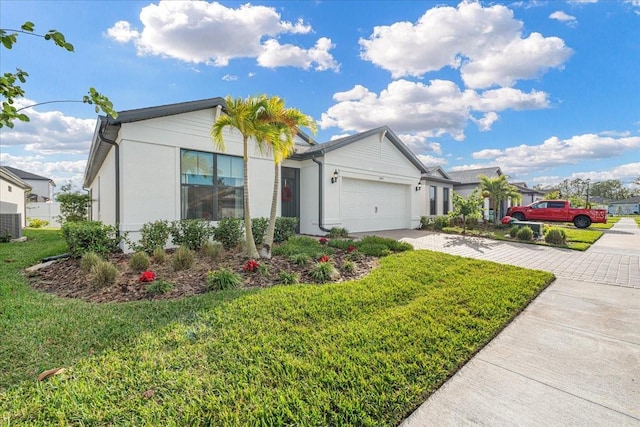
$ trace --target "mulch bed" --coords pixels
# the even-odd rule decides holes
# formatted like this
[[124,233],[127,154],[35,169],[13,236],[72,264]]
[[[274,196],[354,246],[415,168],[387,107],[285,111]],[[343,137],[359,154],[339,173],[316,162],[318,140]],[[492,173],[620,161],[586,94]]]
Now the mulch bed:
[[[119,302],[146,300],[174,299],[206,293],[206,275],[208,271],[219,269],[223,267],[241,274],[244,280],[243,288],[267,287],[279,284],[279,272],[284,271],[298,274],[300,283],[311,283],[315,281],[308,275],[313,262],[305,266],[300,266],[292,263],[285,257],[275,256],[270,259],[261,259],[257,262],[268,266],[268,274],[242,272],[242,269],[248,258],[240,251],[225,251],[215,260],[196,252],[194,265],[189,269],[181,271],[174,271],[170,261],[172,251],[168,250],[165,263],[153,263],[149,269],[154,272],[157,278],[173,284],[173,289],[165,294],[158,295],[147,292],[146,288],[148,283],[139,283],[140,274],[129,267],[129,255],[120,253],[109,255],[107,259],[115,265],[119,272],[116,284],[112,286],[101,288],[93,286],[91,282],[91,275],[82,271],[78,259],[64,259],[30,273],[29,278],[32,288],[36,290],[54,294],[61,297],[74,298],[96,303]],[[353,273],[348,273],[340,269],[347,253],[337,250],[330,258],[340,273],[337,282],[360,278],[369,273],[377,264],[377,258],[362,255],[360,259],[354,262],[356,268]]]

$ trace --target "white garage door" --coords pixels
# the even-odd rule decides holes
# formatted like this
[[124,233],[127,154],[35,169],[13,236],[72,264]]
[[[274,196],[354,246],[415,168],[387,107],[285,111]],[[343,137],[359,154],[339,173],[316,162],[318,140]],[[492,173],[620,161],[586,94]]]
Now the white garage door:
[[409,190],[411,186],[405,185],[355,179],[343,178],[342,183],[341,207],[342,226],[351,232],[359,232],[410,228]]

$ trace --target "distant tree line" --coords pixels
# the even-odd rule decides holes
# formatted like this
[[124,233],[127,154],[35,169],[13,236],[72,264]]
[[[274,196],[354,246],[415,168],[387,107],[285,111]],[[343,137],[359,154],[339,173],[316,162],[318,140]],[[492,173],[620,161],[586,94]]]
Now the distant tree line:
[[[625,186],[622,181],[616,179],[597,181],[592,182],[581,178],[576,178],[572,180],[566,179],[559,184],[551,188],[543,189],[549,192],[547,198],[562,199],[566,199],[571,200],[573,205],[585,205],[587,198],[591,201],[595,198],[600,198],[604,201],[608,202],[622,200],[637,196],[640,196],[640,176],[633,181],[631,186]],[[536,189],[543,190],[542,186],[535,186]]]

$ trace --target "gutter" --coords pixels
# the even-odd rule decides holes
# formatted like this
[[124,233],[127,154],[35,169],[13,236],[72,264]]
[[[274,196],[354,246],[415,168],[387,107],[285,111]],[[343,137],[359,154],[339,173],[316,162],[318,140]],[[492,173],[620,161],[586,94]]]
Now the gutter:
[[323,164],[314,157],[310,159],[319,166],[319,189],[318,187],[319,193],[319,198],[318,225],[319,229],[325,232],[329,232],[332,231],[323,226],[323,218],[322,214],[323,210],[323,167],[322,169]]
[[121,235],[120,230],[120,161],[119,146],[116,141],[106,138],[103,133],[103,128],[101,125],[98,131],[98,136],[101,141],[111,145],[115,148],[115,212],[116,232],[116,236],[118,239]]

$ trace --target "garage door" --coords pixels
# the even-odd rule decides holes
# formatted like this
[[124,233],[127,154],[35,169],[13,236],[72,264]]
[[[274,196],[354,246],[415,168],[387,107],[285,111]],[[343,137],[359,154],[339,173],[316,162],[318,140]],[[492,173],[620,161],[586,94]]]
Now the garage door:
[[410,228],[409,192],[411,186],[405,185],[346,178],[342,178],[341,213],[343,227],[352,232],[358,232]]

